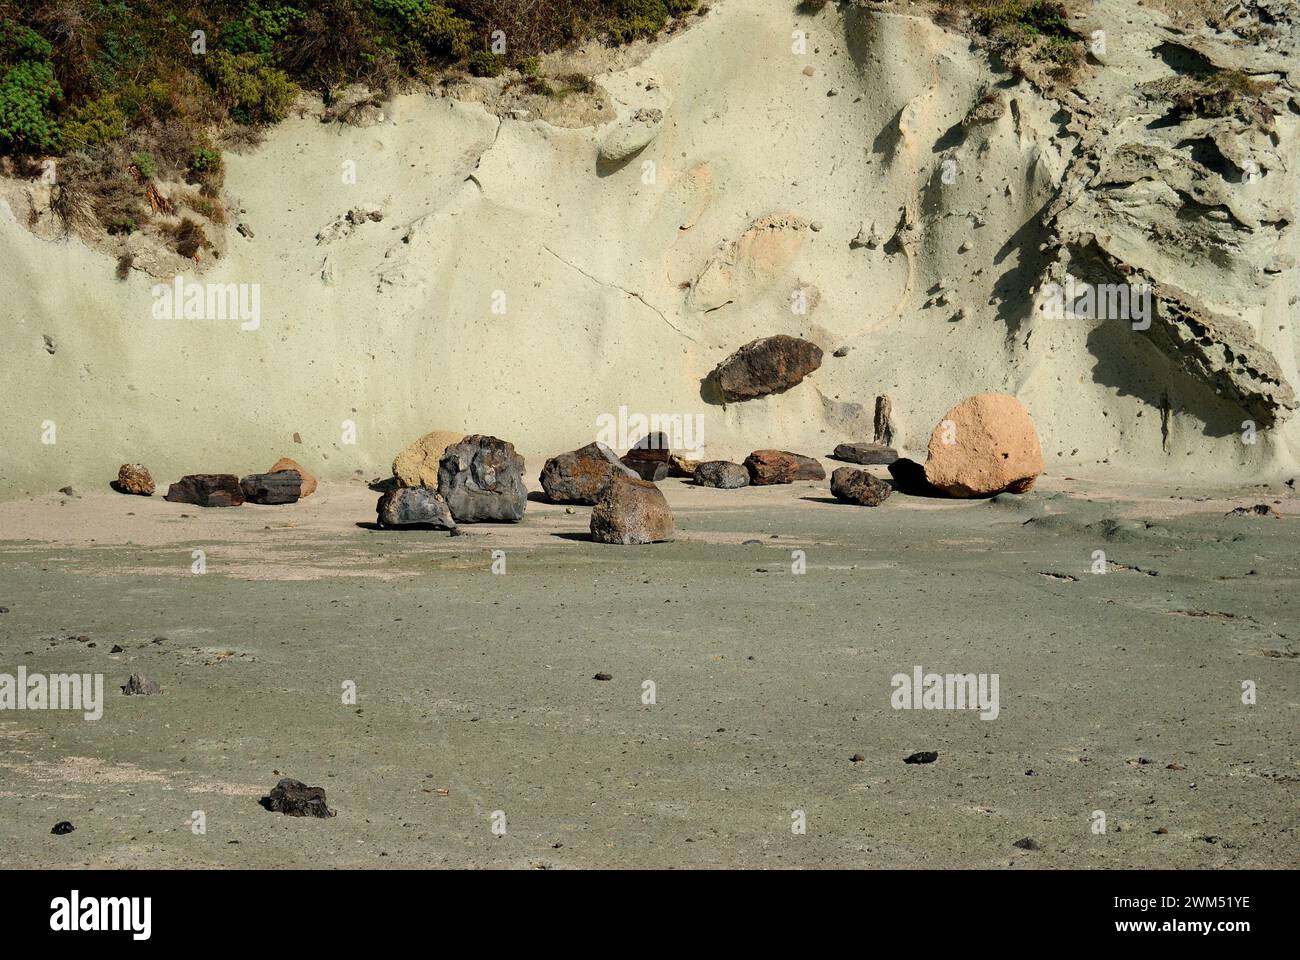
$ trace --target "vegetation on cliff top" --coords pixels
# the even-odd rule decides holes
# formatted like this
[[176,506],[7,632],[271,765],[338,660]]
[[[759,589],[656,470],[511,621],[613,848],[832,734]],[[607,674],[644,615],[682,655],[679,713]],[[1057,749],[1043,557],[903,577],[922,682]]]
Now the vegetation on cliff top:
[[62,216],[126,234],[155,213],[174,214],[173,205],[151,188],[154,180],[182,179],[194,187],[194,206],[218,213],[222,138],[256,139],[256,130],[284,118],[302,89],[320,94],[328,102],[338,88],[357,82],[384,96],[408,82],[431,80],[452,70],[493,77],[513,68],[536,78],[539,54],[602,35],[613,45],[656,34],[671,20],[696,8],[697,0],[196,0],[0,0],[0,155],[9,173],[37,176],[41,158],[60,157],[54,206]]

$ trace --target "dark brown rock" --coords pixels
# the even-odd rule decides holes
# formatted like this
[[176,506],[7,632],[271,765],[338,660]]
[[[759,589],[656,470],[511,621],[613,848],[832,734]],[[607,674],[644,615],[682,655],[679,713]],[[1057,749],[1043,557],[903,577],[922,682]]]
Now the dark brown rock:
[[540,475],[541,484],[548,498],[557,503],[594,504],[603,489],[615,475],[636,476],[633,470],[622,464],[612,450],[600,442],[593,442],[579,449],[558,455],[547,460]]
[[674,531],[672,514],[662,493],[652,482],[616,476],[606,487],[593,508],[590,521],[591,538],[596,542],[629,545],[672,540]]
[[888,465],[899,459],[899,455],[895,449],[878,443],[845,443],[837,445],[832,455],[834,459],[865,465]]
[[185,476],[179,481],[170,485],[165,499],[171,502],[186,503],[204,507],[227,507],[242,505],[245,499],[238,476],[226,474],[201,474]]
[[826,474],[824,466],[815,458],[793,453],[789,455],[794,457],[798,465],[794,478],[796,480],[825,480]]
[[288,778],[282,778],[267,796],[262,798],[260,804],[269,811],[281,813],[288,816],[326,818],[334,817],[336,813],[327,806],[325,791],[320,787],[310,787],[298,781]]
[[843,501],[868,506],[877,506],[890,496],[894,490],[888,483],[873,476],[866,471],[850,467],[841,467],[833,471],[831,478],[831,490],[834,496]]
[[297,502],[301,495],[302,475],[295,470],[283,470],[272,473],[248,475],[239,482],[246,501],[264,505],[277,505]]
[[773,450],[759,450],[751,453],[743,463],[749,473],[751,485],[768,485],[792,483],[800,469],[800,464],[795,455],[783,451]]
[[777,335],[749,342],[720,363],[707,377],[723,401],[743,401],[782,392],[798,384],[822,364],[822,349],[809,341],[786,335]]

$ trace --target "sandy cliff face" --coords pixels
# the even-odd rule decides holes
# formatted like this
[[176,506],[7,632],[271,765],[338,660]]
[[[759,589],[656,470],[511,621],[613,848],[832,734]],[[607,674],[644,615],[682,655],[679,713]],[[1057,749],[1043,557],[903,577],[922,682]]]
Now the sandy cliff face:
[[[496,434],[512,441],[539,468],[541,457],[591,441],[603,414],[702,415],[707,457],[773,446],[824,454],[840,441],[869,438],[875,396],[891,396],[897,444],[916,454],[939,415],[966,394],[1015,393],[1036,418],[1048,471],[1098,464],[1117,473],[1248,479],[1294,469],[1296,231],[1297,54],[1290,26],[1270,42],[1175,32],[1160,13],[1124,0],[1101,0],[1080,29],[1107,29],[1107,47],[1073,91],[1054,101],[994,70],[968,39],[915,15],[852,7],[803,16],[764,0],[723,0],[689,29],[652,48],[638,64],[596,77],[616,117],[598,126],[559,127],[521,112],[499,116],[479,104],[428,96],[399,97],[372,127],[326,125],[310,115],[281,124],[257,152],[229,158],[228,186],[254,236],[230,235],[223,257],[186,281],[258,285],[261,323],[156,317],[153,276],[114,280],[112,260],[80,243],[41,240],[0,205],[0,319],[6,399],[0,493],[108,482],[122,461],[144,461],[161,482],[185,472],[261,469],[285,453],[326,477],[384,473],[396,450],[432,428]],[[745,341],[779,332],[810,338],[827,352],[823,366],[788,393],[724,406],[705,401],[700,380]],[[1172,120],[1159,83],[1183,76],[1198,56],[1278,81],[1268,122]],[[1121,321],[1055,317],[1042,309],[1046,284],[1150,282],[1157,306],[1149,330]],[[642,135],[636,125],[658,127],[648,147],[621,161],[600,160],[599,147]],[[1245,420],[1258,424],[1257,443],[1242,442]]]

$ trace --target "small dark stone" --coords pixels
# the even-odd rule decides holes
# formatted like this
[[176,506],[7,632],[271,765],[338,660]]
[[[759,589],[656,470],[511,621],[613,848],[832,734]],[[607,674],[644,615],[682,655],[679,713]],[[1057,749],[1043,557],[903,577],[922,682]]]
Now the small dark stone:
[[65,835],[74,831],[75,829],[74,825],[68,821],[60,821],[54,825],[50,832],[55,835]]
[[117,644],[114,644],[110,650],[110,653],[117,653],[124,652],[124,648]]
[[1030,837],[1025,837],[1014,842],[1012,846],[1029,851],[1037,851],[1042,849],[1041,846]]
[[245,496],[237,476],[226,474],[201,474],[186,476],[176,483],[171,484],[164,498],[170,502],[189,503],[204,507],[229,507],[244,504]]
[[831,479],[831,493],[840,500],[856,504],[874,507],[884,502],[892,494],[893,489],[888,483],[873,476],[866,471],[850,467],[841,467],[833,471]]
[[903,759],[905,764],[927,764],[935,762],[938,756],[937,751],[921,751],[912,754]]
[[730,461],[706,461],[697,467],[694,476],[695,483],[700,486],[724,489],[734,489],[749,485],[749,473],[745,466]]
[[381,527],[394,528],[416,526],[431,526],[438,529],[455,529],[457,525],[445,500],[436,492],[429,488],[421,487],[400,487],[392,489],[382,495],[376,503],[377,521]]
[[239,482],[246,501],[266,505],[277,505],[297,502],[301,495],[302,477],[296,470],[283,470],[278,472],[263,474],[255,474],[245,477]]
[[599,681],[608,681],[612,680],[612,675],[603,672],[599,672],[594,675],[593,679]]
[[309,787],[299,781],[288,778],[282,778],[267,796],[258,801],[268,811],[281,813],[288,816],[326,818],[334,817],[336,812],[328,808],[324,789],[320,787]]
[[861,442],[863,443],[844,443],[837,445],[832,455],[834,459],[865,465],[888,465],[899,459],[897,451],[893,448],[882,444]]
[[860,763],[865,761],[865,757],[860,753],[856,753],[850,758],[850,762],[855,763]]
[[139,674],[132,674],[129,678],[127,683],[121,687],[122,693],[126,695],[156,695],[162,692],[160,685],[155,681]]

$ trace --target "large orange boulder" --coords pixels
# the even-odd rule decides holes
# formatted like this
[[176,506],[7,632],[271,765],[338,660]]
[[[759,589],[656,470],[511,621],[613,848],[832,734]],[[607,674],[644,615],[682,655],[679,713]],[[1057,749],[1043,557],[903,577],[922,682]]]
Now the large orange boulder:
[[1005,491],[1022,494],[1031,488],[1044,467],[1039,439],[1030,415],[1018,399],[1006,394],[981,394],[965,399],[947,412],[933,431],[929,442],[925,476],[929,483],[951,496],[958,497],[986,496]]

